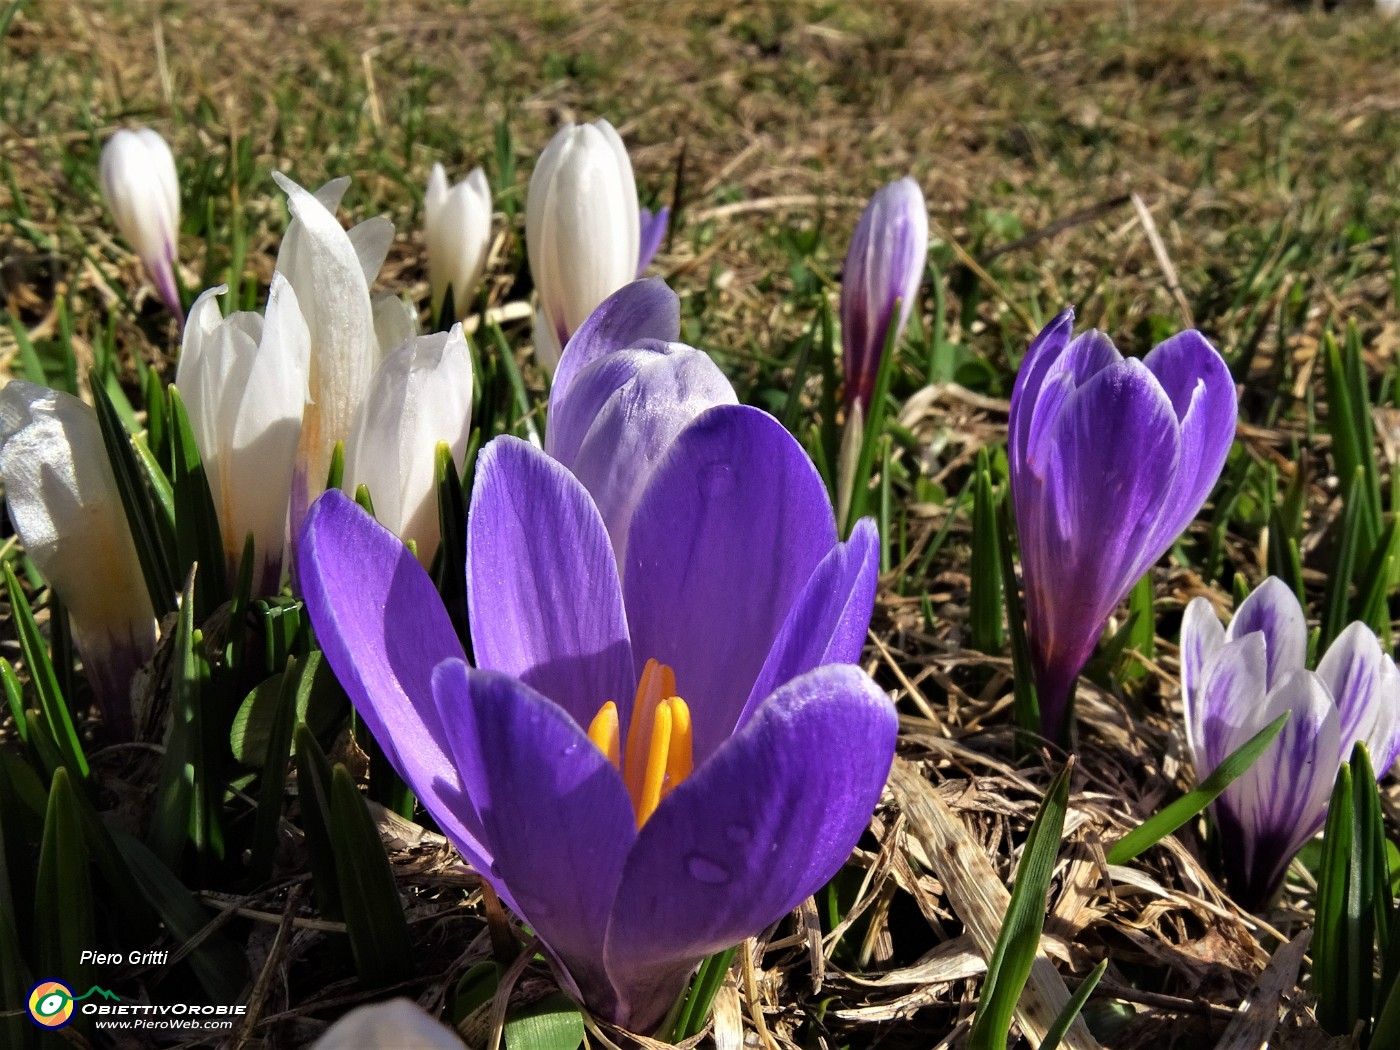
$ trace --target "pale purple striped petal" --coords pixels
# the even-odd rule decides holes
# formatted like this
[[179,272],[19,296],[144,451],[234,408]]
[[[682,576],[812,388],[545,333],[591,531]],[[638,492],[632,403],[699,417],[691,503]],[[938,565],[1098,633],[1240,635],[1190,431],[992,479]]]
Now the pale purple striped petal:
[[1271,688],[1284,674],[1304,666],[1307,653],[1307,628],[1305,616],[1296,596],[1290,587],[1278,577],[1267,577],[1240,605],[1225,634],[1228,640],[1238,639],[1251,632],[1260,632],[1264,637],[1268,652],[1267,673],[1264,688]]

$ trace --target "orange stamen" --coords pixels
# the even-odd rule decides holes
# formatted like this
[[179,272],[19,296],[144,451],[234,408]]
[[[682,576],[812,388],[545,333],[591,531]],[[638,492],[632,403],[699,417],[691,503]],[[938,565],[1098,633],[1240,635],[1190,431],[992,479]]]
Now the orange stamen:
[[607,701],[599,711],[588,727],[587,735],[615,768],[621,769],[620,736],[620,728],[618,708],[614,701]]
[[672,724],[671,704],[668,698],[654,709],[653,726],[645,765],[641,774],[642,787],[640,797],[635,806],[638,828],[642,826],[655,810],[661,800],[665,779]]
[[612,701],[605,703],[588,727],[588,737],[621,773],[640,828],[655,811],[661,800],[693,771],[693,735],[691,715],[685,702],[677,696],[674,671],[653,659],[646,663],[635,697],[625,744],[620,739],[618,704]]

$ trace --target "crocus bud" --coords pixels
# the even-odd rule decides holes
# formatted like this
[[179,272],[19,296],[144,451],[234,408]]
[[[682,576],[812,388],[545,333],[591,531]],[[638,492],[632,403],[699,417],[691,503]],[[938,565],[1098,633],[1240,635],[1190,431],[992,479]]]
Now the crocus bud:
[[490,189],[482,168],[474,168],[467,177],[449,188],[443,166],[434,163],[427,187],[425,199],[427,252],[434,316],[440,312],[448,286],[453,289],[454,319],[460,320],[468,314],[486,265],[491,233],[492,201]]
[[663,206],[654,213],[648,208],[639,208],[639,256],[636,277],[641,278],[654,258],[666,236],[670,214],[670,207]]
[[463,1042],[448,1028],[428,1015],[423,1009],[404,997],[385,1002],[357,1007],[340,1018],[312,1045],[311,1050],[465,1050]]
[[912,177],[904,177],[875,192],[855,229],[843,272],[840,307],[846,383],[845,394],[847,405],[860,402],[867,416],[896,302],[900,303],[895,340],[903,334],[924,273],[928,247],[928,221],[923,193]]
[[125,739],[132,735],[130,683],[134,671],[152,655],[155,642],[154,614],[94,410],[71,395],[22,381],[11,381],[0,393],[0,478],[4,483],[11,520],[28,554],[68,610],[74,642],[82,656],[91,685],[113,735]]
[[276,268],[291,284],[310,335],[308,391],[293,481],[290,526],[295,535],[310,501],[324,489],[335,443],[346,440],[380,354],[369,290],[393,238],[393,225],[383,218],[369,219],[346,232],[333,215],[349,179],[335,179],[313,194],[276,172],[272,177],[287,195],[292,218],[279,250]]
[[1256,762],[1217,797],[1211,811],[1227,848],[1222,852],[1227,879],[1236,898],[1247,907],[1263,907],[1278,890],[1292,857],[1323,827],[1334,778],[1358,741],[1365,743],[1377,777],[1384,777],[1400,752],[1400,673],[1371,630],[1360,622],[1351,623],[1332,643],[1313,671],[1307,669],[1308,627],[1302,607],[1292,590],[1280,579],[1270,576],[1240,604],[1228,628],[1223,628],[1207,598],[1197,596],[1188,606],[1181,626],[1181,654],[1185,725],[1197,777],[1205,780],[1225,758],[1281,714],[1290,713],[1289,721]]
[[191,308],[175,382],[183,398],[212,493],[231,578],[235,579],[247,535],[254,536],[254,594],[275,593],[283,570],[289,502],[306,394],[310,336],[291,284],[274,271],[265,318],[255,313],[237,313],[221,319],[215,297],[227,290],[223,286],[204,292]]
[[539,159],[530,182],[526,212],[528,258],[540,301],[534,343],[542,364],[551,374],[569,337],[604,298],[636,277],[640,254],[639,212],[631,164],[621,139],[609,123],[601,119],[590,125],[565,124],[550,142]]
[[405,540],[414,539],[419,560],[426,566],[431,562],[441,536],[435,484],[435,450],[440,441],[449,444],[455,464],[461,464],[469,438],[472,386],[471,355],[460,323],[447,332],[412,338],[388,356],[377,368],[354,424],[346,448],[346,489],[352,493],[362,484],[367,487],[379,522]]
[[112,135],[102,150],[99,171],[102,192],[119,230],[140,257],[165,305],[179,320],[183,318],[175,272],[177,262],[180,209],[178,180],[173,156],[165,140],[155,130],[144,128],[133,131],[124,129]]

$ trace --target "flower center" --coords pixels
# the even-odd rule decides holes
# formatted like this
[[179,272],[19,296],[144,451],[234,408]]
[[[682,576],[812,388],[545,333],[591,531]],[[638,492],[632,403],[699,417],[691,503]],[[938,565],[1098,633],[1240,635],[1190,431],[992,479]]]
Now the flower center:
[[693,771],[691,718],[688,706],[676,693],[675,675],[671,668],[650,658],[645,667],[635,696],[625,746],[620,738],[620,723],[617,703],[611,700],[604,704],[588,727],[588,737],[621,773],[635,812],[638,829],[652,815],[662,799]]

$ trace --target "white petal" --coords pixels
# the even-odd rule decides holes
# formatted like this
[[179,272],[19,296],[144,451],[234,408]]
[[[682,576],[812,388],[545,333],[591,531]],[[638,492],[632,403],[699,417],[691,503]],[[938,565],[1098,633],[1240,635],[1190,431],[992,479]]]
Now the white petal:
[[359,1007],[349,1012],[328,1029],[312,1046],[310,1050],[465,1050],[465,1045],[453,1032],[406,998],[397,998],[389,1001]]
[[396,228],[386,216],[375,216],[360,223],[348,230],[348,236],[355,249],[367,287],[371,287],[375,281],[391,246]]
[[1204,780],[1224,758],[1244,743],[1271,719],[1264,716],[1266,695],[1265,684],[1267,653],[1263,635],[1252,633],[1223,645],[1205,665],[1202,695],[1198,704],[1196,740],[1192,755],[1198,777]]
[[435,206],[426,209],[426,236],[434,312],[440,311],[448,286],[453,288],[455,319],[462,319],[469,313],[486,263],[491,233],[492,203],[484,172],[476,167],[467,179],[449,189],[443,188]]
[[1263,634],[1268,648],[1268,682],[1270,687],[1284,675],[1305,665],[1308,633],[1305,615],[1292,589],[1278,577],[1269,576],[1238,607],[1227,631],[1227,639],[1234,640],[1249,632],[1257,631]]
[[1209,661],[1224,644],[1225,630],[1208,599],[1198,596],[1189,603],[1183,617],[1180,636],[1180,653],[1184,719],[1188,742],[1193,755],[1205,756],[1202,736],[1204,689],[1206,670]]
[[381,356],[385,356],[419,334],[417,314],[412,304],[389,291],[376,296],[373,301],[373,309],[376,337]]

